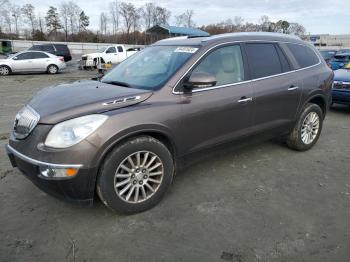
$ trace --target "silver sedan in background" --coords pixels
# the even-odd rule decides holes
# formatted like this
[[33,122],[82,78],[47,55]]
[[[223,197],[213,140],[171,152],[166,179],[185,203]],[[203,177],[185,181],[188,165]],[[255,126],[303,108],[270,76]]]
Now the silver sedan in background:
[[52,54],[40,51],[23,51],[10,56],[5,59],[0,59],[0,75],[8,75],[12,73],[23,72],[46,72],[50,74],[55,74],[66,67],[63,57],[59,57]]

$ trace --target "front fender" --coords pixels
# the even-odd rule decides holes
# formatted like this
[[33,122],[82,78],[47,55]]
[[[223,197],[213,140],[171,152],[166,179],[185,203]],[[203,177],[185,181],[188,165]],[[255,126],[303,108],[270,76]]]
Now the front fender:
[[[167,139],[171,144],[174,150],[175,155],[177,150],[175,144],[171,130],[167,127],[161,124],[150,123],[148,124],[143,124],[135,126],[130,127],[119,131],[111,136],[101,145],[99,145],[99,149],[94,157],[92,165],[95,166],[99,166],[105,157],[115,146],[123,141],[128,138],[144,134],[148,135],[155,134],[159,135]],[[95,142],[90,140],[89,142],[93,143]]]

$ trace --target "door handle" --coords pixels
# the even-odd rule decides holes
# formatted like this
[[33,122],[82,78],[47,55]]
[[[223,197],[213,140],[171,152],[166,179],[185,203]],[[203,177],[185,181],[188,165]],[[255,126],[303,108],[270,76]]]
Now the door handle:
[[238,100],[238,103],[242,103],[251,102],[253,100],[252,97],[247,98],[247,97],[244,96],[239,99],[241,100]]
[[299,89],[299,87],[297,86],[292,86],[288,88],[288,91],[293,91]]

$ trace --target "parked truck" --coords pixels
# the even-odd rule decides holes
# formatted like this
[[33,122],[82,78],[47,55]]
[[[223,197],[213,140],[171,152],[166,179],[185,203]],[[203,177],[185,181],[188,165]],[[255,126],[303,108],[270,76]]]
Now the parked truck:
[[82,55],[81,66],[84,68],[91,67],[95,67],[100,63],[106,64],[109,63],[114,64],[118,64],[124,60],[128,57],[134,54],[141,49],[137,48],[132,48],[128,49],[123,45],[112,45],[103,48],[94,53],[90,53],[88,54]]

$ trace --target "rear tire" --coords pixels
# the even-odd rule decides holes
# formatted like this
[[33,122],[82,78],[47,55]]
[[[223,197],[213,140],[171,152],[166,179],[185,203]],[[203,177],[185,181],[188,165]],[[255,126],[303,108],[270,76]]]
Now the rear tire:
[[323,125],[323,112],[321,108],[316,104],[308,103],[304,108],[299,118],[292,131],[287,138],[287,145],[292,149],[299,151],[305,151],[313,147],[317,141],[321,133]]
[[0,66],[0,75],[1,75],[5,76],[10,74],[11,72],[11,71],[10,67],[3,65],[4,66]]
[[149,136],[140,136],[126,141],[117,146],[114,150],[109,153],[100,170],[97,181],[97,193],[101,200],[106,206],[119,213],[129,214],[141,212],[149,209],[158,204],[172,183],[174,171],[174,163],[172,155],[166,146],[158,140]]
[[59,70],[59,68],[55,65],[49,65],[47,68],[47,73],[52,74],[57,74]]

